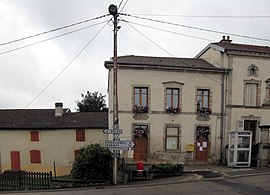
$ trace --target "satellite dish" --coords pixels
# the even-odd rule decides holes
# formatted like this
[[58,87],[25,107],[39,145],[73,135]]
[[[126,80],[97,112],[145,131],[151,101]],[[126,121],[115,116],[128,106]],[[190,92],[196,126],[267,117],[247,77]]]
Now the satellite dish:
[[117,13],[117,7],[115,5],[111,4],[109,7],[109,13],[112,15],[116,15]]

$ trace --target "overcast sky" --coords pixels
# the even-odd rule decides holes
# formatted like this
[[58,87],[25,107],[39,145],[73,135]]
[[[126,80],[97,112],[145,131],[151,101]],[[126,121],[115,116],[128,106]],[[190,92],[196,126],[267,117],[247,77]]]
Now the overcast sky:
[[[97,91],[107,96],[107,71],[104,67],[104,61],[113,56],[113,45],[112,22],[105,23],[112,17],[108,16],[102,18],[61,30],[9,44],[0,46],[0,109],[12,108],[16,109],[31,108],[54,108],[55,102],[63,102],[65,108],[69,108],[75,111],[77,100],[81,100],[81,94],[87,91]],[[266,39],[270,39],[270,17],[253,18],[217,17],[203,17],[207,16],[270,16],[270,0],[229,0],[225,1],[215,0],[110,0],[0,0],[0,44],[26,37],[78,22],[108,14],[108,8],[110,4],[121,5],[119,10],[123,13],[164,21],[171,23],[227,33]],[[210,43],[220,41],[222,36],[227,34],[204,31],[174,25],[164,24],[132,17],[121,16],[119,23],[120,29],[118,33],[118,55],[168,56],[192,58],[200,51]],[[257,39],[249,39],[231,35],[232,42],[270,46],[270,42]],[[104,21],[104,23],[54,39],[20,49],[18,48],[85,27],[97,24]],[[71,62],[90,41],[87,47],[71,64]],[[143,26],[146,25],[164,30],[163,31]],[[14,51],[5,53],[14,49],[19,49]],[[94,38],[98,31],[101,32]]]

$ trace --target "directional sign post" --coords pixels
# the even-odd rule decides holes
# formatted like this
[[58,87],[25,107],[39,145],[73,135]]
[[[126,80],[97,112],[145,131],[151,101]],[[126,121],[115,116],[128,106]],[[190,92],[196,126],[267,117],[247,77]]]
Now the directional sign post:
[[135,146],[135,143],[130,140],[121,140],[117,141],[111,140],[106,140],[105,143],[106,147],[110,149],[114,149],[117,150],[125,148],[131,148]]
[[122,129],[105,129],[104,128],[103,133],[108,134],[122,134]]

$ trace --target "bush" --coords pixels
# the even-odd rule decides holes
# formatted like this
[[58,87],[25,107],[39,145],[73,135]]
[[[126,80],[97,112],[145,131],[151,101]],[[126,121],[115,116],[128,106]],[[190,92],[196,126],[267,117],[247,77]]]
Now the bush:
[[85,182],[89,183],[94,180],[110,180],[111,173],[112,161],[111,152],[106,148],[105,148],[98,144],[92,144],[90,145],[84,146],[84,147],[80,149],[80,151],[75,160],[72,166],[72,168],[71,173],[74,178],[79,179]]
[[181,163],[166,163],[162,164],[153,164],[152,167],[154,172],[160,173],[166,175],[178,175],[182,173],[183,167]]

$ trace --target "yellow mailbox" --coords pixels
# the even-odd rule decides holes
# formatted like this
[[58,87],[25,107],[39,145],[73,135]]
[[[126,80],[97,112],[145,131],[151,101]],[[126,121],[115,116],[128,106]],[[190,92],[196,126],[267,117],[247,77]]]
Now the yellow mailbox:
[[187,152],[193,152],[194,150],[194,144],[187,144],[186,148],[187,150]]

